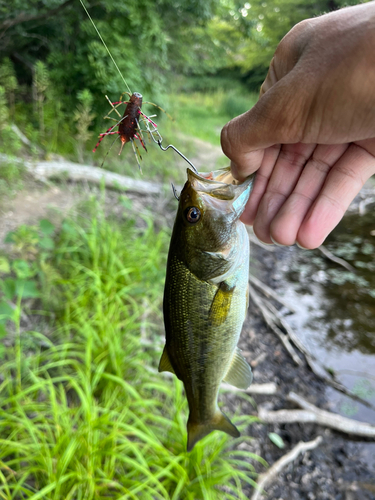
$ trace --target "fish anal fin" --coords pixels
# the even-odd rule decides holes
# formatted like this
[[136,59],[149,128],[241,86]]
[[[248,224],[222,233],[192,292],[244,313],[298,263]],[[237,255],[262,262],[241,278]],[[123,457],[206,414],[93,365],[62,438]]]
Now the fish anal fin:
[[231,363],[227,372],[223,380],[224,381],[240,389],[247,389],[250,385],[252,381],[253,377],[252,373],[251,368],[247,362],[241,354],[240,350],[236,347]]
[[231,436],[236,438],[240,436],[240,433],[235,425],[231,422],[227,416],[218,409],[213,417],[210,421],[201,423],[197,423],[192,421],[190,416],[187,424],[188,438],[187,447],[187,451],[190,452],[198,441],[199,441],[214,430],[217,430],[225,432]]
[[165,345],[164,348],[159,364],[158,371],[161,372],[168,371],[174,374],[175,372],[171,364],[166,347]]
[[219,285],[210,308],[209,315],[209,319],[213,326],[220,326],[226,319],[228,315],[230,308],[234,290],[235,290],[235,287],[229,287],[225,282],[221,282]]

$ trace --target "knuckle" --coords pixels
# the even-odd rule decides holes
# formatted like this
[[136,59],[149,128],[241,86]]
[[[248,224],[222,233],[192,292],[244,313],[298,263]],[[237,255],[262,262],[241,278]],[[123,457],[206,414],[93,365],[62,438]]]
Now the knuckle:
[[334,197],[333,197],[326,193],[322,193],[321,196],[327,200],[334,208],[336,210],[343,216],[345,212],[347,207],[346,206],[344,203]]
[[223,152],[227,157],[231,158],[233,149],[232,140],[230,130],[230,122],[223,127],[223,128],[221,132],[221,145]]
[[279,154],[279,158],[284,160],[289,164],[296,167],[300,167],[304,165],[306,161],[306,157],[302,154],[296,151],[285,150],[282,149]]
[[309,160],[309,164],[319,172],[325,174],[326,174],[330,171],[331,167],[327,162],[320,158],[314,157],[313,157]]

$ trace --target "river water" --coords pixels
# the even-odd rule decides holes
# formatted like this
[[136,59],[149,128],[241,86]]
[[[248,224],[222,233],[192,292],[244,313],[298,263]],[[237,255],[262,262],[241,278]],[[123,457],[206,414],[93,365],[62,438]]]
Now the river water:
[[[286,249],[276,279],[279,294],[295,309],[294,313],[288,314],[286,318],[322,369],[335,374],[336,379],[349,389],[375,406],[375,210],[363,215],[347,215],[327,239],[324,246],[336,256],[346,260],[354,268],[353,272],[327,259],[319,250],[307,251],[294,247]],[[332,410],[345,416],[370,423],[375,424],[375,411],[328,387],[326,395]]]

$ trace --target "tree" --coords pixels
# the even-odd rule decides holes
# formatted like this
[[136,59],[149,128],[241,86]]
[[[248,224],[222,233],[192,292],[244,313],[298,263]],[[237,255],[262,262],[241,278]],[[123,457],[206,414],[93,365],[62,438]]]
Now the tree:
[[[79,91],[86,87],[96,98],[105,93],[118,94],[129,89],[115,67],[85,12],[77,0],[31,0],[27,3],[14,0],[11,13],[0,1],[0,37],[2,41],[0,57],[8,56],[15,64],[17,75],[21,83],[31,84],[32,70],[37,59],[48,65],[51,79],[65,99],[75,99]],[[148,94],[160,89],[165,81],[164,75],[171,68],[180,67],[178,45],[186,41],[187,33],[191,28],[199,30],[214,14],[216,7],[215,0],[127,0],[100,0],[88,6],[91,15],[130,88]],[[190,60],[195,59],[192,53]]]
[[278,44],[285,34],[296,24],[302,20],[326,13],[348,5],[361,3],[355,0],[249,0],[249,2],[236,2],[230,12],[234,23],[238,26],[238,30],[244,35],[237,49],[237,63],[248,80],[252,80],[258,87],[265,77],[269,64]]

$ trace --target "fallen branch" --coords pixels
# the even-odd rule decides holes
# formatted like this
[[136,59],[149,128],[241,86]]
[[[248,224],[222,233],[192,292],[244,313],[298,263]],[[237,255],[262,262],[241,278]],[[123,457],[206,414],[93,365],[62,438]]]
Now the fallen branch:
[[286,334],[289,338],[299,350],[305,357],[311,357],[307,349],[302,342],[295,333],[293,329],[291,328],[289,324],[278,310],[270,302],[266,302],[266,306],[274,317],[274,321],[279,323],[281,327],[285,330]]
[[345,268],[346,269],[351,272],[356,273],[356,269],[343,259],[336,256],[325,247],[322,244],[321,246],[317,248],[326,258]]
[[220,386],[222,389],[234,392],[243,392],[250,395],[258,394],[265,395],[275,395],[277,392],[277,385],[272,382],[271,383],[257,384],[252,384],[249,388],[245,390],[237,388],[229,384],[223,383]]
[[[367,407],[375,410],[375,406],[373,404],[362,398],[345,387],[344,385],[328,376],[323,373],[321,367],[317,368],[317,364],[313,361],[311,357],[306,359],[307,363],[315,375],[319,377],[322,380],[333,388]],[[328,370],[325,367],[324,370]]]
[[103,181],[106,187],[137,192],[141,194],[160,194],[162,190],[162,186],[157,183],[133,179],[129,177],[114,173],[92,166],[82,165],[64,161],[63,162],[43,161],[34,164],[28,163],[24,165],[32,175],[38,178],[56,178],[66,176],[72,181],[86,181],[100,185]]
[[260,475],[257,482],[257,488],[252,495],[251,500],[258,500],[262,497],[264,492],[264,488],[268,486],[283,469],[297,458],[300,454],[313,449],[317,447],[323,440],[322,436],[318,436],[315,440],[307,442],[299,442],[293,449],[278,460],[274,463],[266,473]]
[[322,410],[310,403],[300,396],[292,392],[288,394],[288,399],[304,410],[290,410],[268,411],[260,406],[258,416],[264,423],[275,423],[279,424],[292,423],[315,423],[348,434],[370,438],[375,438],[375,426],[344,417],[325,410]]
[[249,293],[251,298],[255,304],[261,312],[267,324],[276,334],[282,342],[284,346],[287,350],[291,356],[293,360],[298,366],[302,365],[302,361],[290,343],[288,337],[277,327],[275,319],[277,320],[274,314],[271,313],[268,308],[268,304],[265,306],[262,300],[251,285],[249,285]]
[[275,291],[262,282],[257,278],[254,276],[250,274],[249,277],[249,281],[264,293],[267,297],[271,297],[275,300],[280,304],[287,308],[288,310],[292,312],[296,312],[296,310],[276,293]]
[[[221,389],[226,390],[232,392],[243,392],[250,395],[256,394],[269,395],[273,395],[277,393],[277,386],[275,383],[253,384],[246,390],[239,389],[229,384],[222,383],[220,387]],[[172,377],[173,375],[172,373],[167,371],[159,373],[157,370],[150,366],[145,366],[146,370],[153,374],[162,374],[163,376]],[[149,344],[146,342],[142,341],[142,345],[148,346]]]
[[0,160],[10,162],[22,164],[29,173],[38,180],[44,182],[48,179],[59,179],[63,178],[72,181],[85,181],[100,185],[103,181],[107,188],[123,190],[146,195],[152,194],[159,195],[163,192],[163,185],[159,183],[133,179],[129,177],[107,171],[97,167],[78,164],[66,161],[39,161],[35,162],[25,161],[2,154],[0,154]]

